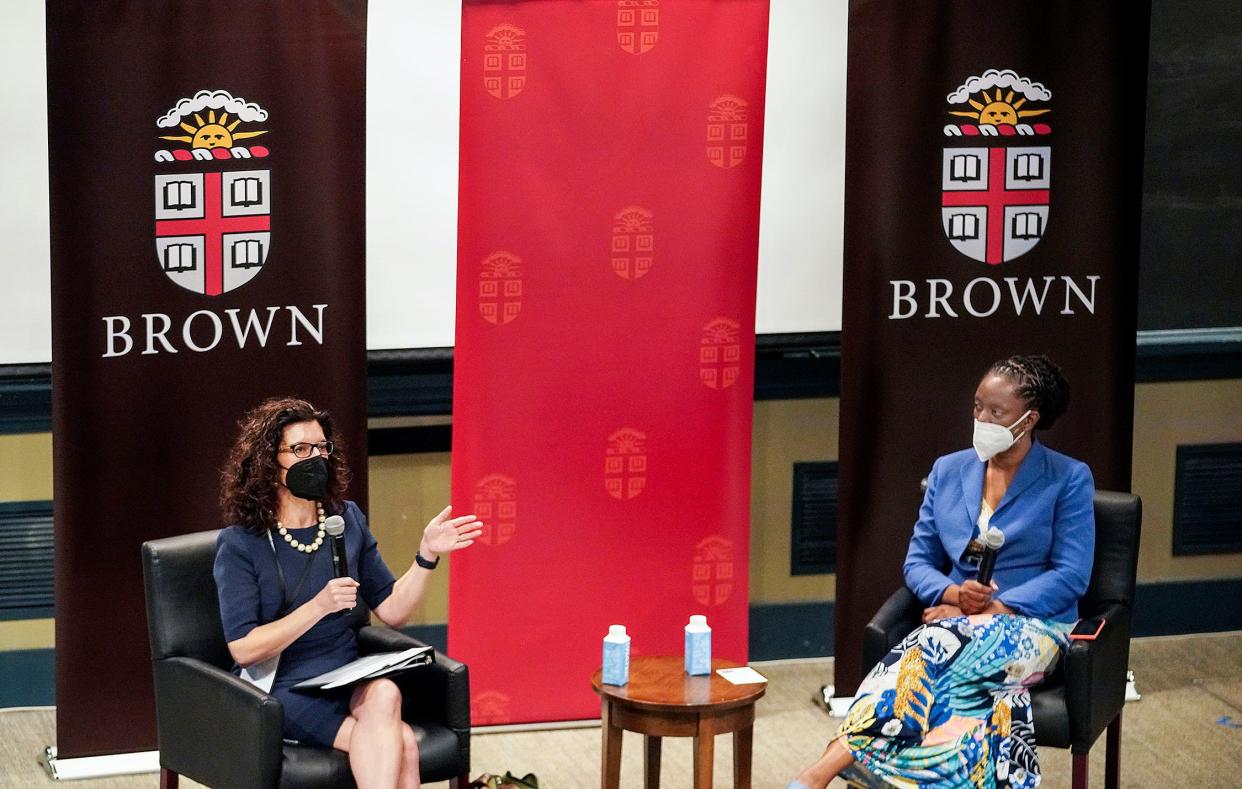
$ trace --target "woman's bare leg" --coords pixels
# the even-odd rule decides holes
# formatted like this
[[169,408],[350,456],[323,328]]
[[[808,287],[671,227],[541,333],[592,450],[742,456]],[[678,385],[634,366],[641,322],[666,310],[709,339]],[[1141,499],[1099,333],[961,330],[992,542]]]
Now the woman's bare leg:
[[419,767],[419,752],[415,734],[408,724],[401,723],[402,732],[403,750],[401,769],[398,784],[401,789],[420,789],[421,785]]
[[359,789],[392,789],[398,786],[405,746],[402,731],[400,689],[390,680],[380,679],[364,684],[355,690],[350,700],[351,716],[344,721],[334,741],[334,748],[348,752],[351,769]]
[[830,743],[822,756],[813,764],[805,769],[798,775],[797,780],[804,784],[812,789],[826,789],[830,781],[855,761],[850,751],[846,748],[842,738],[837,738]]

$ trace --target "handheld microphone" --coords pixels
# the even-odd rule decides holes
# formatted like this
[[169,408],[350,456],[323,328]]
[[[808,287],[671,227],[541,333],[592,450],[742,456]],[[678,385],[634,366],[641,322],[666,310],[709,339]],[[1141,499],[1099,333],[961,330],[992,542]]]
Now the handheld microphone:
[[990,585],[998,552],[1005,542],[1004,534],[999,528],[990,527],[981,535],[984,545],[976,581],[985,586]]
[[344,519],[339,515],[332,515],[325,519],[324,524],[325,531],[330,537],[330,548],[334,574],[335,578],[343,578],[349,576],[346,554],[344,534],[345,524]]

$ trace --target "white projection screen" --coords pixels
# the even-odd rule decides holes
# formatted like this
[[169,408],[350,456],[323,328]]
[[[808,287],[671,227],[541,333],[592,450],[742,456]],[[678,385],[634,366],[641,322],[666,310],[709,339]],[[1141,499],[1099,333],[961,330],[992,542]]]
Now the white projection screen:
[[[447,347],[453,345],[455,272],[460,33],[459,0],[373,0],[369,3],[367,99],[367,346],[373,350]],[[756,328],[762,334],[840,331],[843,206],[847,0],[771,0],[770,30]],[[0,181],[0,226],[5,283],[0,290],[0,364],[45,363],[50,360],[50,278],[48,245],[46,107],[43,0],[10,0],[0,5],[0,107],[4,176]]]

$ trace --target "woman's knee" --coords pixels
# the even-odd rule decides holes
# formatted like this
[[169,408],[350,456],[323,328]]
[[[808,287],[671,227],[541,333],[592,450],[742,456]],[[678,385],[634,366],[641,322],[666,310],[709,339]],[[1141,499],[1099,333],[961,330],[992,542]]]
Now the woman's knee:
[[368,683],[362,694],[356,712],[360,717],[373,715],[399,719],[402,705],[402,697],[400,689],[393,681],[386,679],[378,679]]

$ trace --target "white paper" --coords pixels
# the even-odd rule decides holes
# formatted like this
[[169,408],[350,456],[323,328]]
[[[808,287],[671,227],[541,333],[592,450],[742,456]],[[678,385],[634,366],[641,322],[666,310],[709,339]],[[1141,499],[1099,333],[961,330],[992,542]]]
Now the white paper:
[[279,663],[280,653],[270,659],[241,669],[240,677],[264,691],[270,693]]
[[718,669],[717,673],[731,683],[736,685],[743,684],[754,684],[767,682],[767,679],[752,668],[748,666]]
[[298,684],[294,687],[320,687],[324,689],[330,689],[343,686],[385,670],[395,668],[430,651],[431,647],[424,646],[411,648],[401,652],[380,653],[363,657],[343,666]]

